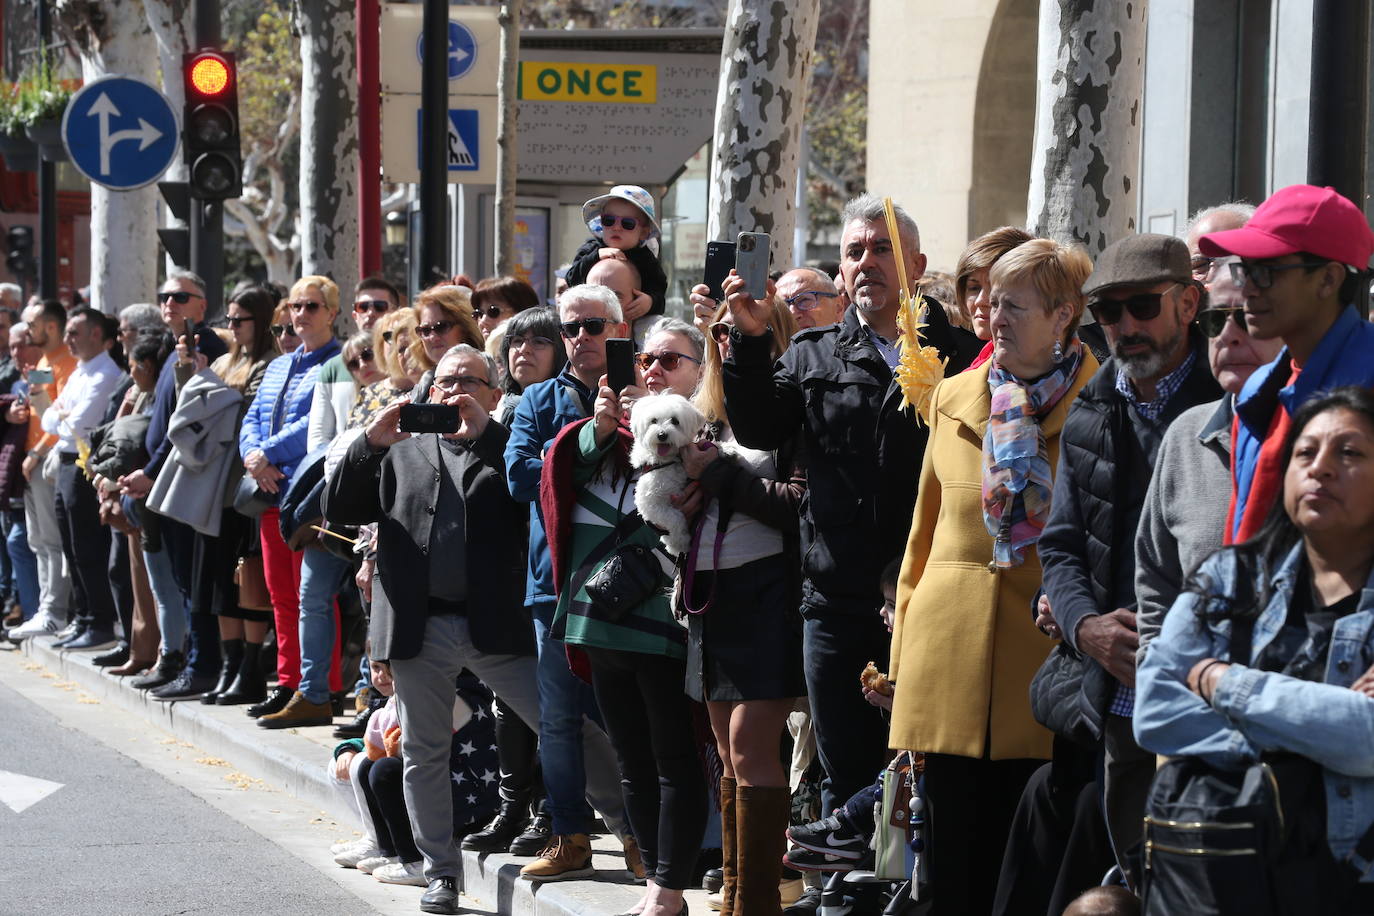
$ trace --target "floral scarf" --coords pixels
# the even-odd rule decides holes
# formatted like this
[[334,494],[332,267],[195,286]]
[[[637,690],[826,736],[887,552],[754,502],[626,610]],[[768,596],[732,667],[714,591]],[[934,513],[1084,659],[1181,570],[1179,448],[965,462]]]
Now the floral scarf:
[[1052,471],[1040,421],[1068,392],[1078,374],[1084,350],[1077,336],[1070,343],[1064,357],[1049,374],[1027,385],[994,362],[990,369],[991,411],[983,449],[984,459],[982,490],[985,523],[989,533],[995,537],[992,567],[1008,568],[1022,564],[1024,549],[1038,541],[1051,509]]

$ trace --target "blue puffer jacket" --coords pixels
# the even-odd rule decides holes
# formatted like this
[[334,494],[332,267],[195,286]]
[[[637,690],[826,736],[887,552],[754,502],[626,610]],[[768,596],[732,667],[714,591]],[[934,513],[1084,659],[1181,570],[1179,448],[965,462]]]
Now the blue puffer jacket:
[[307,454],[307,433],[317,376],[321,365],[340,352],[341,346],[337,340],[332,340],[324,346],[307,353],[303,345],[292,353],[278,358],[268,365],[255,397],[246,414],[240,431],[239,444],[241,458],[253,451],[260,449],[274,466],[290,479],[298,463]]

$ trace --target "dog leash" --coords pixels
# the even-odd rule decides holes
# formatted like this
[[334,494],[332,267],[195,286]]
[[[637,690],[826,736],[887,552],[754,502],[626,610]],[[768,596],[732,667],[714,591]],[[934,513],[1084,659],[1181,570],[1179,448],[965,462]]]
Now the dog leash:
[[692,594],[701,536],[710,502],[703,508],[700,522],[695,527],[689,551],[687,564],[684,574],[682,601],[683,609],[688,614],[699,615],[710,609],[714,602],[719,574],[719,562],[722,545],[728,522],[728,513],[723,506],[718,514],[717,530],[713,550],[713,576],[710,590],[704,605],[699,608],[692,608]]

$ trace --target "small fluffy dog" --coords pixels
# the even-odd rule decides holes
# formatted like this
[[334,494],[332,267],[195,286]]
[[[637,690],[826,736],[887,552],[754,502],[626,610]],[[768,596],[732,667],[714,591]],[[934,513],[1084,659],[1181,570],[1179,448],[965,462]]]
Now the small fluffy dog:
[[647,395],[635,402],[631,412],[631,429],[635,441],[629,458],[633,467],[645,470],[636,485],[635,502],[638,512],[646,522],[666,532],[661,540],[665,548],[673,557],[688,553],[691,542],[690,526],[683,513],[671,503],[670,498],[682,492],[689,480],[681,459],[682,449],[692,446],[705,421],[704,416],[685,398],[676,394]]

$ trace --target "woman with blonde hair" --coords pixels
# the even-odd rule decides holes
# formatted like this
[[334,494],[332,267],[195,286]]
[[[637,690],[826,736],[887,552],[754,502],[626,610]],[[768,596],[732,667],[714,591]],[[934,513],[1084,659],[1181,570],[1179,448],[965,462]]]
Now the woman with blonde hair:
[[936,387],[930,404],[929,433],[910,535],[898,584],[889,676],[895,687],[889,747],[925,753],[925,776],[930,804],[932,892],[950,912],[989,913],[996,882],[977,877],[997,874],[1017,801],[1032,772],[1051,756],[1052,734],[1033,719],[1027,698],[1030,683],[1046,652],[1029,610],[1042,580],[1036,545],[1049,513],[1060,433],[1076,395],[1097,369],[1097,361],[1076,336],[1085,301],[1080,289],[1093,268],[1084,250],[1034,238],[998,258],[990,271],[991,293],[987,324],[993,347],[991,358],[977,368],[946,379]]
[[457,344],[467,344],[479,350],[484,349],[484,338],[473,315],[472,292],[464,286],[444,285],[425,290],[416,297],[414,307],[418,319],[416,328],[417,338],[412,346],[415,358],[425,371],[432,371],[444,354]]

